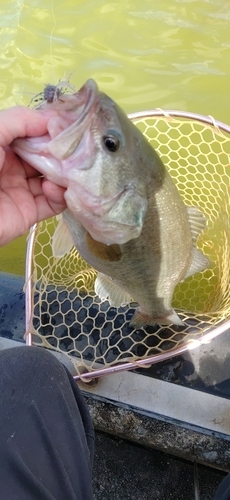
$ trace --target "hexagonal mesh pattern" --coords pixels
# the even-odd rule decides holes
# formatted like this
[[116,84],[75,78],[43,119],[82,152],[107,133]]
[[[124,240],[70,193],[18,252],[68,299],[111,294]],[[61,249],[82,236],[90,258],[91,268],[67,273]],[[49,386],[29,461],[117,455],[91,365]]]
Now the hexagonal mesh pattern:
[[213,264],[204,272],[196,274],[177,286],[174,295],[173,305],[184,322],[184,327],[178,326],[163,327],[151,326],[136,330],[128,325],[134,311],[134,305],[117,308],[111,307],[107,301],[101,301],[94,293],[94,283],[96,272],[84,262],[75,249],[61,259],[56,259],[52,256],[51,245],[52,235],[57,224],[56,219],[49,220],[35,226],[32,234],[33,246],[27,265],[27,274],[32,276],[31,283],[32,312],[29,330],[32,335],[33,343],[62,352],[68,355],[76,367],[78,374],[100,370],[122,363],[156,356],[160,353],[169,353],[176,354],[176,349],[198,339],[214,325],[218,324],[229,317],[230,305],[229,272],[230,234],[229,188],[230,170],[229,158],[230,152],[230,129],[222,130],[208,119],[177,117],[161,112],[149,112],[145,116],[131,115],[134,122],[148,139],[159,154],[175,182],[186,205],[199,207],[207,216],[208,224],[197,245]]

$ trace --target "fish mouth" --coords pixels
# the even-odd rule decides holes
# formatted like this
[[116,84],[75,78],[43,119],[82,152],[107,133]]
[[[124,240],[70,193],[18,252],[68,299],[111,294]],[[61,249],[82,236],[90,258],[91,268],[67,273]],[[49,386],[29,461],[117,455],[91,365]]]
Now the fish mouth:
[[71,117],[71,123],[79,124],[85,117],[89,112],[94,104],[99,94],[100,93],[96,82],[92,79],[88,79],[82,87],[76,92],[71,94],[67,94],[63,93],[59,99],[53,100],[49,102],[45,102],[35,109],[41,109],[44,111],[47,109],[52,109],[57,110],[59,115],[63,117],[68,116],[66,117]]
[[89,79],[80,89],[77,93],[74,94],[76,100],[76,104],[77,118],[75,114],[74,126],[78,126],[85,118],[91,111],[95,106],[98,100],[99,92],[98,87],[96,83],[93,79]]
[[57,118],[51,118],[47,127],[51,140],[48,146],[49,151],[57,160],[65,160],[76,150],[88,126],[92,121],[93,115],[97,113],[100,99],[100,92],[96,83],[93,79],[89,79],[81,88],[78,92],[72,95],[63,96],[63,100],[60,106],[60,115],[69,122],[68,126],[58,133],[56,128],[52,125],[57,123]]
[[[74,138],[78,137],[79,141],[74,141],[77,146],[76,142],[80,142],[84,129],[96,110],[98,105],[100,92],[96,83],[93,79],[88,79],[79,91],[73,94],[63,94],[61,99],[41,106],[41,109],[45,112],[46,108],[57,110],[57,116],[51,117],[46,128],[48,133],[44,136],[36,138],[32,137],[26,138],[17,138],[11,145],[13,148],[23,159],[28,160],[27,153],[40,155],[49,153],[53,153],[54,157],[60,160],[67,157],[69,153],[67,147],[67,154],[62,154],[59,147],[59,142],[69,137],[70,142]],[[45,175],[44,169],[39,167],[39,161],[35,167]],[[62,123],[59,128],[58,123],[64,119],[64,130]],[[49,149],[49,143],[51,146]]]

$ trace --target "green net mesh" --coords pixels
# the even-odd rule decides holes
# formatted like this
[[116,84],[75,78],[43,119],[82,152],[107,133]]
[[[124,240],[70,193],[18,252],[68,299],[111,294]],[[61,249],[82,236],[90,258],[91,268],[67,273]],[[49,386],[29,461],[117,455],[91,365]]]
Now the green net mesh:
[[52,236],[57,223],[56,218],[36,225],[32,234],[33,243],[27,264],[27,273],[30,277],[30,287],[31,310],[29,314],[29,329],[33,343],[65,353],[74,364],[79,375],[123,363],[156,356],[160,353],[176,352],[176,349],[202,337],[212,326],[216,326],[228,318],[230,309],[229,268],[230,236],[229,184],[230,174],[230,133],[212,124],[210,120],[170,116],[164,113],[153,113],[142,116],[131,116],[134,122],[148,139],[159,154],[178,188],[186,205],[199,207],[206,215],[208,220],[207,227],[198,240],[198,246],[211,262],[211,267],[205,271],[194,275],[176,287],[172,304],[184,322],[184,327],[178,326],[161,327],[156,325],[136,330],[128,325],[135,309],[133,305],[117,308],[111,307],[108,301],[102,301],[94,294],[94,284],[96,273],[79,255],[75,248],[61,259],[53,258],[51,247]]

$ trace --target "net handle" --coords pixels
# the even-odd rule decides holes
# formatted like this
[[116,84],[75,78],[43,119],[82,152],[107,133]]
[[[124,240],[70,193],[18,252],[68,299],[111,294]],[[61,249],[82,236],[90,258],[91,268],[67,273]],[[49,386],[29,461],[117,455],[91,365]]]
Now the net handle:
[[25,292],[25,326],[26,330],[25,337],[26,345],[32,346],[32,334],[30,330],[31,329],[33,309],[32,276],[32,268],[33,254],[35,242],[35,236],[37,225],[37,223],[30,228],[30,230],[27,241],[26,261],[25,276],[25,284],[24,288]]

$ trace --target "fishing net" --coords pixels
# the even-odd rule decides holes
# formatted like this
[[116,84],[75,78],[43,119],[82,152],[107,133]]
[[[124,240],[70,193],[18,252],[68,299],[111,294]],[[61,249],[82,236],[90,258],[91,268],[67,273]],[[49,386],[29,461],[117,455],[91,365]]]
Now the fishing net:
[[27,255],[27,280],[26,284],[27,310],[27,342],[65,353],[74,364],[77,372],[76,378],[82,378],[86,381],[103,374],[156,362],[179,353],[191,346],[201,343],[226,330],[230,309],[229,269],[230,237],[229,183],[230,175],[230,127],[215,121],[210,117],[178,112],[155,111],[129,115],[159,154],[178,188],[186,205],[198,207],[206,215],[208,222],[198,241],[198,247],[211,260],[211,267],[205,271],[194,275],[176,287],[173,300],[173,304],[185,326],[175,326],[161,327],[157,325],[138,329],[132,327],[128,324],[135,310],[134,304],[117,308],[111,307],[108,301],[102,301],[94,292],[94,284],[96,273],[79,255],[74,247],[69,254],[59,259],[53,257],[51,247],[53,233],[58,222],[56,217],[36,225],[31,229]]

